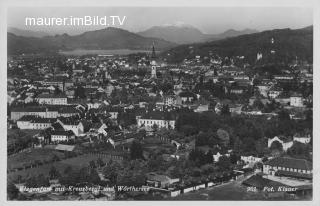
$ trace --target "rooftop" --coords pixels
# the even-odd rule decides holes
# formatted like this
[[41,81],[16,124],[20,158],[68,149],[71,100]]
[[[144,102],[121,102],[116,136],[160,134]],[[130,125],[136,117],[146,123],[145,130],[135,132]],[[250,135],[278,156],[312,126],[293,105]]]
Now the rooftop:
[[312,163],[304,159],[299,159],[287,157],[277,157],[273,159],[272,159],[265,163],[265,165],[276,166],[282,167],[299,169],[304,170],[312,170]]

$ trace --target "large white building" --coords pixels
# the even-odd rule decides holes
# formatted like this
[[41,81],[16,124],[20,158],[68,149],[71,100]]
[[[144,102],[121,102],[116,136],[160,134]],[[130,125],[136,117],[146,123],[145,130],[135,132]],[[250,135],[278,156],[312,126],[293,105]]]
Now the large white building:
[[312,167],[313,169],[312,163],[306,160],[287,157],[276,157],[264,163],[263,168],[263,173],[268,175],[277,176],[284,176],[298,178],[308,179],[312,179]]
[[18,120],[17,121],[17,127],[22,130],[26,129],[35,130],[42,130],[47,128],[51,126],[56,120],[57,119],[51,118],[41,118],[33,116],[24,116]]
[[150,112],[138,119],[138,127],[146,127],[150,129],[154,127],[155,124],[158,128],[174,129],[175,127],[176,120],[173,118],[172,118],[170,114],[167,114],[159,112]]
[[35,99],[37,100],[39,104],[58,105],[65,105],[69,104],[67,102],[67,96],[63,94],[59,95],[45,94],[41,94]]

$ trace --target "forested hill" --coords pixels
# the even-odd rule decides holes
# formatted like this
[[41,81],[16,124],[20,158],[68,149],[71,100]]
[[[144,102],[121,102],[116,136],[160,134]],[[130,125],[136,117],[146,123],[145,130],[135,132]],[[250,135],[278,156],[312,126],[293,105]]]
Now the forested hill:
[[[296,58],[296,56],[301,60],[306,60],[312,63],[313,57],[313,26],[309,26],[301,29],[291,30],[293,29],[280,29],[265,31],[257,33],[238,36],[221,40],[202,43],[183,45],[172,48],[162,53],[162,56],[172,63],[178,63],[186,59],[192,59],[197,55],[204,56],[208,56],[210,51],[214,54],[217,54],[222,57],[244,56],[246,62],[251,63],[256,62],[257,54],[259,52],[263,54],[263,59],[267,59],[272,57],[275,61],[289,61]],[[272,44],[272,39],[274,40]]]
[[67,34],[58,35],[52,36],[46,36],[41,38],[31,37],[18,36],[12,33],[8,33],[8,54],[36,53],[47,52],[56,52],[60,50],[66,51],[70,50],[79,49],[107,50],[120,49],[143,50],[150,50],[153,44],[160,50],[164,50],[176,45],[176,44],[161,39],[144,37],[138,35],[129,31],[118,28],[108,27],[109,28],[94,31],[90,31],[83,33],[79,35],[71,36]]

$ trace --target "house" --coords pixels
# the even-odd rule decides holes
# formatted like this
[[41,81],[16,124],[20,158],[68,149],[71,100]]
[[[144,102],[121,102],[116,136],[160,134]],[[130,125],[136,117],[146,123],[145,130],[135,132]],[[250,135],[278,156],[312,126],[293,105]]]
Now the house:
[[99,134],[103,134],[105,131],[104,129],[108,128],[107,127],[105,123],[96,123],[92,125],[89,131],[91,133]]
[[275,102],[279,103],[283,106],[287,106],[290,105],[290,98],[288,97],[277,97],[275,100],[274,98]]
[[107,141],[111,143],[114,147],[120,145],[131,143],[135,140],[136,136],[137,135],[131,134],[123,134],[119,133],[121,134],[115,135],[114,136],[109,138]]
[[304,159],[300,159],[288,157],[277,157],[268,161],[263,164],[263,173],[266,174],[276,176],[282,176],[305,179],[312,179],[312,167],[313,169],[312,163]]
[[241,156],[240,160],[241,159],[243,162],[244,160],[244,163],[249,165],[252,166],[257,163],[260,162],[262,162],[262,158],[251,156]]
[[213,158],[214,162],[218,162],[221,156],[225,156],[229,157],[231,155],[227,153],[225,154],[220,154],[220,152],[217,152],[217,153],[213,155]]
[[256,86],[256,87],[260,93],[263,97],[268,97],[268,93],[270,88],[270,85],[266,84],[260,84]]
[[209,105],[207,104],[203,104],[205,105],[200,104],[200,106],[199,104],[195,110],[194,108],[194,112],[198,112],[199,113],[204,112],[209,110]]
[[171,185],[180,181],[180,179],[178,178],[171,179],[171,178],[165,175],[161,175],[154,172],[152,172],[147,174],[147,185],[160,188],[167,188],[171,186]]
[[230,94],[243,94],[245,90],[243,87],[234,87],[230,88]]
[[278,142],[282,145],[283,150],[286,151],[291,147],[292,147],[293,143],[292,139],[291,138],[287,138],[282,136],[278,137],[278,136],[273,137],[275,138],[269,139],[268,140],[268,148],[270,148],[272,144],[272,143],[277,141]]
[[87,103],[88,109],[94,108],[97,109],[98,108],[103,104],[99,101],[91,100],[93,101],[91,101]]
[[271,99],[274,99],[278,97],[283,93],[283,89],[280,87],[273,86],[269,91],[268,93],[268,97]]
[[197,99],[197,95],[192,92],[188,91],[183,91],[185,92],[181,92],[179,95],[179,96],[181,99],[181,104],[187,103],[191,103]]
[[167,95],[169,96],[165,96],[164,99],[164,104],[167,106],[171,106],[175,104],[176,104],[176,100],[175,96],[171,95]]
[[295,93],[291,95],[290,98],[290,106],[297,107],[303,107],[303,98],[301,94]]
[[80,120],[74,117],[70,117],[66,118],[62,117],[59,117],[57,120],[57,121],[63,128],[63,129],[67,131],[70,130],[77,136],[84,133],[84,127]]
[[54,142],[68,141],[72,139],[75,139],[75,134],[70,130],[66,131],[52,131],[51,136],[51,141]]
[[305,135],[295,134],[293,137],[293,141],[299,142],[305,144],[306,144],[310,143],[311,139],[310,133],[309,135]]
[[39,104],[43,104],[56,105],[67,105],[67,96],[64,94],[55,95],[53,94],[41,94],[35,99],[37,100]]

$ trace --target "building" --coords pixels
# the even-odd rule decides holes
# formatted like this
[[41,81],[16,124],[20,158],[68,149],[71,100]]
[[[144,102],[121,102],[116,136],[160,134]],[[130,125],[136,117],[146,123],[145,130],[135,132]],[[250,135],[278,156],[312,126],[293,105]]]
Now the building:
[[147,113],[140,118],[138,120],[138,127],[146,126],[148,129],[152,129],[154,126],[155,125],[159,128],[174,129],[175,127],[176,120],[175,119],[171,113],[165,112],[164,113],[157,111],[153,111],[155,112],[151,112]]
[[147,174],[147,185],[152,186],[159,188],[167,188],[174,183],[176,183],[180,181],[180,179],[178,178],[172,179],[169,177],[165,175],[161,175],[153,172]]
[[256,87],[261,95],[264,97],[268,97],[268,93],[270,88],[270,85],[266,84],[260,84],[256,86]]
[[305,144],[311,143],[310,142],[311,140],[311,136],[309,135],[303,135],[295,134],[293,137],[293,141],[299,142]]
[[58,112],[57,110],[53,110],[49,108],[45,107],[23,107],[21,108],[12,108],[10,116],[11,120],[15,122],[16,121],[22,117],[25,116],[32,116],[44,118],[55,118],[58,116]]
[[55,118],[43,118],[32,116],[24,116],[18,120],[17,121],[17,127],[22,130],[26,129],[35,130],[42,130],[47,128],[51,126],[56,120]]
[[57,119],[57,122],[61,125],[63,129],[67,131],[71,130],[74,134],[74,135],[79,136],[79,135],[84,133],[84,126],[79,119],[75,118],[76,117],[72,117],[66,118],[61,117]]
[[263,164],[263,173],[266,174],[276,176],[282,176],[298,178],[307,179],[312,179],[312,167],[313,169],[312,163],[304,159],[299,159],[287,157],[277,157],[270,160]]
[[297,107],[303,107],[303,98],[301,94],[295,93],[294,94],[290,96],[290,106]]
[[251,156],[241,156],[241,160],[245,162],[245,163],[253,166],[255,164],[259,162],[262,162],[262,158]]
[[59,116],[62,117],[67,117],[78,116],[80,115],[80,111],[77,109],[73,107],[67,106],[69,107],[60,107],[58,111]]
[[196,99],[197,101],[197,95],[192,92],[188,91],[183,91],[185,92],[181,92],[179,95],[180,99],[177,99],[176,103],[178,104],[191,103],[195,101]]
[[243,94],[244,92],[244,88],[240,87],[233,87],[231,88],[230,89],[230,94]]
[[155,78],[157,78],[156,69],[157,65],[155,60],[156,58],[154,45],[153,44],[152,50],[151,61],[152,59],[151,64],[151,78],[157,79]]
[[268,148],[270,148],[272,144],[273,143],[277,141],[278,142],[282,145],[284,151],[287,151],[291,146],[292,148],[293,142],[291,138],[281,137],[275,136],[274,138],[270,139],[268,139]]
[[51,134],[51,141],[57,143],[55,142],[68,141],[72,139],[75,139],[75,135],[72,131],[68,130],[70,131],[53,131]]
[[168,95],[164,97],[164,102],[166,106],[171,106],[175,104],[176,104],[176,100],[175,96],[171,95]]
[[67,105],[67,96],[64,94],[57,95],[51,94],[41,94],[35,99],[37,100],[39,104],[58,105]]

